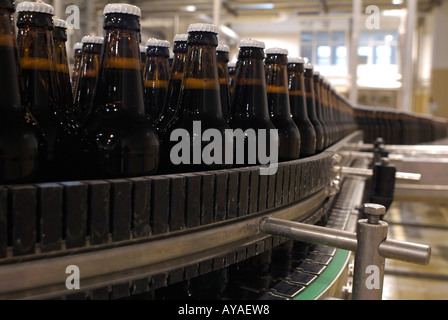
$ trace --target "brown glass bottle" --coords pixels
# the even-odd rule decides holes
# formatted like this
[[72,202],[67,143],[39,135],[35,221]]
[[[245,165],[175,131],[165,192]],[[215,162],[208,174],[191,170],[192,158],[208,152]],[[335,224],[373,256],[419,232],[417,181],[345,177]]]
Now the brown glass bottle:
[[[229,122],[229,126],[234,130],[240,129],[245,132],[248,128],[256,131],[263,130],[266,132],[266,147],[267,153],[271,154],[270,146],[271,142],[269,133],[276,129],[270,118],[267,98],[266,83],[266,76],[264,63],[265,55],[265,44],[261,41],[250,39],[243,39],[238,43],[239,48],[237,72],[235,78],[234,91]],[[259,157],[256,158],[256,163],[252,163],[250,158],[254,155],[245,154],[245,160],[243,164],[236,162],[235,164],[246,166],[251,165],[261,165]],[[245,151],[249,152],[248,148],[250,141],[246,137]]]
[[294,120],[299,129],[301,137],[301,157],[309,157],[316,154],[316,144],[317,142],[316,133],[312,124],[308,117],[308,113],[306,104],[304,72],[304,58],[299,58],[289,57],[288,64],[289,91],[291,112]]
[[89,179],[133,177],[156,174],[159,162],[159,140],[157,134],[145,112],[143,79],[141,65],[139,44],[141,11],[138,7],[126,4],[108,4],[104,10],[104,21],[105,37],[100,62],[100,66],[92,102],[92,110],[80,132],[78,150],[84,178]]
[[161,139],[163,140],[171,122],[176,117],[178,110],[178,105],[180,90],[184,73],[184,68],[187,56],[188,47],[187,46],[188,34],[177,34],[173,39],[174,44],[173,53],[174,54],[170,77],[168,84],[167,95],[165,99],[165,103],[159,119],[157,119],[155,125],[159,133]]
[[230,48],[226,45],[218,45],[217,50],[218,75],[220,84],[221,105],[223,114],[225,120],[228,121],[230,114],[230,95],[229,80],[228,67]]
[[83,49],[82,47],[82,58],[79,73],[78,85],[75,94],[75,104],[72,116],[80,126],[83,126],[92,109],[92,100],[96,82],[98,77],[100,58],[104,37],[86,36],[82,38]]
[[73,132],[77,130],[77,123],[72,120],[71,113],[73,110],[74,100],[71,88],[71,83],[66,46],[67,38],[67,25],[65,21],[61,19],[53,18],[53,22],[54,28],[52,32],[54,44],[54,53],[56,81],[56,91],[58,99],[58,104],[61,109],[61,115],[64,116],[64,124],[66,128],[70,128]]
[[155,39],[149,39],[146,44],[147,49],[146,54],[147,59],[145,64],[144,73],[145,93],[146,111],[154,124],[159,118],[164,106],[168,88],[168,84],[170,76],[168,64],[170,45],[171,47],[170,41]]
[[328,148],[330,145],[331,136],[330,133],[330,129],[324,117],[324,111],[323,113],[324,108],[322,100],[322,93],[320,83],[320,72],[318,71],[314,71],[313,73],[314,89],[314,97],[316,109],[316,114],[317,118],[322,126],[324,133],[324,149]]
[[300,132],[292,117],[290,105],[288,81],[288,77],[287,64],[289,51],[282,48],[268,48],[266,52],[265,66],[266,70],[266,83],[269,113],[272,122],[278,130],[279,138],[279,161],[289,161],[299,159],[301,147],[301,141]]
[[323,127],[318,118],[316,110],[315,92],[313,74],[314,76],[314,66],[311,64],[305,64],[305,89],[306,101],[308,113],[309,118],[316,132],[316,153],[321,153],[324,149],[325,137],[325,133]]
[[79,42],[74,44],[74,61],[71,78],[71,81],[72,93],[74,99],[76,95],[77,85],[78,78],[81,65],[82,53],[82,49],[83,45],[82,42]]
[[[233,145],[231,140],[227,136],[228,126],[222,115],[216,54],[218,28],[214,25],[197,23],[188,26],[188,40],[187,45],[188,49],[179,97],[179,111],[169,127],[162,151],[163,159],[170,165],[169,172],[190,172],[225,169],[231,167],[226,160],[226,150]],[[190,159],[175,164],[172,154],[180,155],[174,151],[179,142],[176,138],[189,141]],[[215,140],[214,157],[207,158],[203,155],[211,156],[213,152],[206,152],[211,145],[204,137],[204,133],[210,129],[219,134],[220,142]],[[178,129],[182,131],[180,137],[171,137],[172,132]]]
[[10,24],[15,8],[12,1],[8,0],[0,0],[0,185],[37,182],[41,178],[40,173],[40,155],[46,153],[44,140],[35,120],[27,110],[21,99],[21,89],[20,66],[17,60],[18,57],[14,26]]
[[55,71],[55,62],[54,43],[52,34],[53,28],[53,22],[52,18],[54,10],[52,6],[43,3],[33,2],[20,2],[17,7],[18,17],[17,21],[18,31],[17,39],[25,90],[25,103],[37,121],[44,134],[47,146],[47,152],[43,166],[44,176],[44,181],[57,181],[61,179],[61,164],[64,160],[58,158],[57,151],[60,145],[64,143],[65,136],[71,129],[66,126],[67,120],[65,116],[66,108],[59,105],[60,99],[57,90],[57,77]]

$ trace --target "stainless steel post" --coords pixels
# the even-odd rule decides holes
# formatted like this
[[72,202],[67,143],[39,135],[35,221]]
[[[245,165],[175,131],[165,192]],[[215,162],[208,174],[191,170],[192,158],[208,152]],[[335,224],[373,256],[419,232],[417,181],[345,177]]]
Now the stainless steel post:
[[385,259],[387,258],[425,265],[429,263],[431,252],[430,246],[387,239],[388,224],[379,218],[386,213],[386,207],[375,204],[365,204],[364,208],[368,219],[358,221],[358,233],[349,232],[273,218],[263,218],[260,222],[260,232],[292,239],[299,241],[334,247],[355,252],[355,265],[354,276],[353,299],[364,300],[382,299]]
[[382,300],[383,284],[385,264],[385,258],[380,255],[379,250],[380,244],[386,240],[388,231],[388,223],[380,221],[380,217],[386,213],[386,207],[374,204],[365,204],[364,209],[368,219],[358,220],[357,237],[357,248],[355,254],[355,258],[353,286],[353,300]]

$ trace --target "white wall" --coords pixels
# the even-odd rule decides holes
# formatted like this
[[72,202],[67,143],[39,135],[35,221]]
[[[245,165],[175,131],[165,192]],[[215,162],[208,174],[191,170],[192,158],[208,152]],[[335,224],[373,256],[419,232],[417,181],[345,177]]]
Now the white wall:
[[448,1],[445,0],[439,8],[438,6],[434,12],[434,27],[433,34],[434,38],[433,47],[433,69],[448,69],[448,5]]

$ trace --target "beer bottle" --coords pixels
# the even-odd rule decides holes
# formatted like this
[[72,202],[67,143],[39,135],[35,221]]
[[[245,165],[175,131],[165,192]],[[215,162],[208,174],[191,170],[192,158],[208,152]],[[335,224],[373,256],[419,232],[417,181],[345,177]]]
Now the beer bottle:
[[[271,141],[271,137],[270,133],[275,131],[276,129],[270,118],[267,98],[266,83],[266,78],[264,62],[265,56],[265,43],[254,39],[243,39],[238,44],[239,48],[237,72],[235,78],[234,93],[232,101],[231,112],[229,120],[229,125],[232,129],[236,130],[240,129],[245,132],[250,129],[254,130],[258,134],[263,129],[266,133],[266,147],[267,153],[272,154],[273,150],[270,150]],[[242,165],[244,166],[261,164],[258,155],[254,161],[254,155],[249,154],[249,146],[255,142],[249,141],[250,137],[246,134],[244,149],[247,153],[245,153],[244,163],[235,162],[236,165]],[[239,153],[242,148],[236,142],[235,146]],[[255,137],[260,140],[259,136]]]
[[316,110],[316,116],[322,126],[324,134],[324,149],[328,148],[330,144],[330,131],[323,114],[322,93],[320,85],[320,72],[318,71],[314,71],[313,73],[314,89],[314,95]]
[[306,102],[308,113],[309,118],[316,132],[317,143],[316,144],[316,153],[320,153],[324,150],[325,136],[324,129],[317,116],[316,107],[314,83],[313,74],[314,76],[314,66],[311,64],[305,64],[305,88]]
[[230,96],[232,99],[234,88],[235,79],[236,71],[236,61],[229,61],[228,65],[229,83]]
[[289,91],[291,112],[294,120],[299,129],[301,137],[301,157],[309,157],[316,154],[316,133],[312,124],[308,116],[305,93],[304,66],[305,62],[303,58],[290,57],[288,62]]
[[76,89],[81,64],[82,54],[82,49],[83,45],[82,42],[79,42],[74,44],[74,63],[72,71],[71,79],[72,93],[74,99],[76,94]]
[[163,109],[168,89],[169,75],[168,61],[169,57],[169,50],[171,45],[169,41],[156,39],[149,39],[146,44],[147,48],[146,56],[147,56],[144,73],[146,112],[147,112],[154,124],[159,117]]
[[188,34],[176,34],[173,39],[174,44],[173,51],[174,55],[173,60],[173,65],[168,84],[167,95],[165,100],[164,107],[159,118],[156,121],[155,125],[158,130],[161,139],[164,139],[164,136],[169,128],[170,122],[176,117],[178,110],[178,103],[180,90],[184,73],[184,68],[187,56],[187,46]]
[[61,114],[65,117],[64,121],[66,126],[73,129],[73,131],[77,129],[76,124],[71,117],[71,113],[73,109],[74,100],[71,88],[71,83],[66,46],[67,38],[67,25],[65,21],[61,19],[53,18],[53,22],[54,28],[52,32],[54,44],[54,57],[55,63],[56,85],[56,92],[58,95],[59,102],[58,103],[61,109]]
[[300,157],[301,139],[299,130],[292,117],[290,105],[289,94],[287,64],[289,51],[282,48],[270,48],[266,50],[265,68],[266,66],[266,80],[268,104],[271,121],[278,130],[280,140],[279,149],[279,161],[285,161],[295,160]]
[[15,10],[12,0],[0,0],[0,185],[9,184],[29,183],[38,181],[41,178],[40,173],[40,156],[45,153],[45,142],[35,120],[24,105],[21,97],[22,91],[22,82],[19,62],[18,57],[14,25],[10,23]]
[[18,17],[17,21],[18,31],[17,41],[25,89],[24,101],[37,121],[43,132],[47,146],[47,152],[43,169],[46,181],[55,181],[60,180],[61,170],[60,166],[61,162],[56,159],[56,152],[58,145],[62,144],[66,129],[71,130],[66,127],[65,107],[59,105],[60,99],[56,91],[57,87],[57,77],[55,71],[55,63],[54,43],[52,34],[53,28],[53,21],[52,17],[54,13],[53,7],[47,4],[38,2],[20,2],[17,7]]
[[228,68],[229,56],[230,48],[226,45],[218,45],[217,50],[218,73],[220,85],[221,104],[224,118],[228,122],[230,111],[230,98],[229,79]]
[[82,47],[82,59],[79,74],[77,89],[75,93],[75,103],[73,115],[73,118],[82,126],[90,113],[92,108],[92,100],[96,82],[98,76],[101,51],[104,40],[104,37],[86,36],[82,38],[83,49]]
[[92,109],[79,133],[79,144],[77,150],[80,155],[79,161],[83,164],[82,169],[85,179],[119,178],[151,175],[157,172],[159,160],[159,140],[157,134],[145,112],[144,90],[139,43],[141,10],[136,6],[125,4],[107,4],[104,10],[105,17],[104,22],[105,35],[98,76],[92,100]]
[[[218,72],[216,54],[218,28],[212,24],[195,23],[188,26],[188,40],[187,45],[188,49],[179,98],[179,110],[175,119],[171,122],[167,137],[167,149],[164,149],[165,157],[169,156],[169,160],[165,158],[171,166],[171,172],[189,172],[224,169],[231,167],[226,160],[226,153],[233,145],[232,140],[227,136],[228,126],[223,117],[220,97]],[[179,134],[180,141],[174,141],[170,135],[175,129]],[[210,133],[213,137],[206,137],[205,133]],[[185,153],[190,153],[190,157],[186,157]],[[185,145],[185,141],[189,141],[189,145]],[[184,149],[189,146],[189,151]],[[179,150],[180,145],[184,148]]]

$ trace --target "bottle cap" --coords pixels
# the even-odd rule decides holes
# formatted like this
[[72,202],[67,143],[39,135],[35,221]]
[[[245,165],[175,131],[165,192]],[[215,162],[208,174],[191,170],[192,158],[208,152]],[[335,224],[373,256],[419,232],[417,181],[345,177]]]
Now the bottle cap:
[[267,49],[265,53],[268,54],[275,54],[288,55],[289,53],[290,52],[286,49],[280,48],[271,48]]
[[169,41],[165,40],[156,39],[152,38],[153,39],[149,39],[146,43],[147,48],[148,47],[150,46],[155,47],[170,48],[171,45]]
[[250,39],[244,39],[240,41],[239,40],[238,46],[239,48],[246,47],[251,47],[260,48],[264,49],[265,47],[265,43],[261,41]]
[[112,13],[119,13],[133,15],[140,17],[141,17],[141,11],[139,7],[133,5],[122,3],[112,3],[114,4],[109,4],[105,6],[104,11],[104,15]]
[[173,39],[173,42],[187,42],[188,40],[188,34],[176,34]]
[[314,68],[313,64],[309,63],[308,63],[304,65],[304,68],[308,70],[313,70]]
[[289,57],[288,59],[288,63],[299,63],[303,64],[305,63],[305,59],[301,57]]
[[225,45],[218,45],[218,47],[216,49],[217,52],[224,52],[229,53],[230,51],[230,50],[229,46]]
[[84,36],[82,39],[82,43],[90,43],[99,44],[103,44],[104,40],[104,38],[103,37],[91,36]]
[[195,24],[190,24],[187,30],[188,33],[193,32],[208,32],[218,34],[218,27],[213,24],[197,23],[193,23]]
[[39,2],[22,2],[17,5],[17,7],[16,11],[19,12],[36,12],[45,13],[53,15],[54,14],[54,10],[53,6],[50,5],[45,3]]
[[58,18],[53,18],[53,23],[55,28],[56,27],[67,29],[67,25],[66,21]]
[[318,71],[314,71],[314,76],[320,76],[320,72]]
[[74,50],[81,50],[83,45],[82,42],[77,42],[79,43],[75,43],[74,48]]

